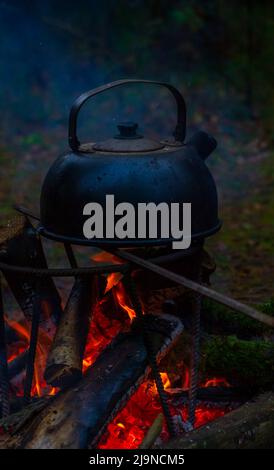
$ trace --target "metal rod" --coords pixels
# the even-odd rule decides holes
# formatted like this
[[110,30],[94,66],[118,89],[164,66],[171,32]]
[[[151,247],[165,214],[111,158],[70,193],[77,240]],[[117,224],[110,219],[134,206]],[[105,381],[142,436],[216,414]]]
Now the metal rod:
[[79,267],[78,266],[77,263],[76,258],[72,249],[72,245],[66,242],[65,241],[64,245],[67,256],[70,264],[71,268],[75,269]]
[[20,205],[16,204],[14,204],[13,207],[16,211],[35,220],[40,221],[40,217],[28,209]]
[[136,318],[141,322],[143,333],[144,342],[146,349],[149,363],[156,386],[165,419],[170,437],[175,437],[176,433],[174,421],[169,407],[167,394],[164,388],[162,379],[157,362],[153,344],[152,343],[150,337],[150,331],[147,330],[147,326],[145,320],[145,315],[143,315],[141,305],[137,291],[135,283],[130,273],[125,276],[123,281],[128,291],[131,302],[136,314]]
[[36,281],[35,297],[33,303],[33,314],[32,318],[31,331],[30,342],[27,359],[26,370],[26,376],[24,386],[24,399],[28,404],[31,398],[31,393],[33,378],[36,353],[37,344],[39,329],[40,311],[39,286],[41,280],[38,278]]
[[5,271],[23,274],[27,276],[52,277],[74,277],[78,275],[102,274],[106,274],[116,272],[122,272],[128,271],[129,266],[128,264],[110,265],[95,266],[74,268],[33,268],[18,266],[0,262],[0,270]]
[[[200,354],[201,316],[201,310],[202,296],[198,293],[194,293],[193,306],[194,306],[192,320],[192,352],[191,357],[190,378],[189,397],[188,416],[188,420],[193,427],[195,423],[195,414],[197,402],[198,383],[199,377]],[[199,260],[198,283],[201,279],[201,260]]]
[[5,332],[4,310],[2,294],[1,278],[0,281],[0,384],[1,406],[1,414],[3,418],[9,415],[10,408],[9,403],[9,384],[8,371],[7,354]]
[[122,250],[108,250],[116,256],[154,272],[173,281],[207,297],[230,308],[231,309],[237,311],[257,320],[274,328],[274,317],[268,315],[227,296],[180,275],[172,272],[164,268],[130,253]]

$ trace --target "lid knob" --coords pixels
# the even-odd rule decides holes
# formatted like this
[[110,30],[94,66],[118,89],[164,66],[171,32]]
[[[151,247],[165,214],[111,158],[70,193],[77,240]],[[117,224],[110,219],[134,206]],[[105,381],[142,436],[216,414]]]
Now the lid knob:
[[126,122],[122,122],[117,125],[119,126],[117,126],[120,133],[119,135],[115,136],[115,138],[120,139],[137,139],[143,137],[136,133],[137,127],[138,129],[138,124],[130,121]]

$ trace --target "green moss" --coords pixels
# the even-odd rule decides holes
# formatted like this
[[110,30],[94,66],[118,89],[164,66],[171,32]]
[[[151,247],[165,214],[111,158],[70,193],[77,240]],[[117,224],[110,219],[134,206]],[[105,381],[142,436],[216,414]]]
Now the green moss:
[[209,339],[203,344],[201,370],[203,376],[224,376],[230,383],[250,388],[267,388],[273,385],[274,371],[274,342],[257,340],[251,341],[239,340],[236,336],[220,337],[216,336]]
[[[232,310],[209,299],[205,299],[203,303],[203,310],[202,319],[208,333],[223,334],[234,334],[243,339],[250,338],[256,336],[268,334],[273,334],[273,329],[245,315]],[[274,317],[274,300],[270,299],[268,302],[255,306],[260,310]]]
[[262,312],[266,313],[272,316],[274,316],[274,299],[272,299],[260,305],[259,308]]

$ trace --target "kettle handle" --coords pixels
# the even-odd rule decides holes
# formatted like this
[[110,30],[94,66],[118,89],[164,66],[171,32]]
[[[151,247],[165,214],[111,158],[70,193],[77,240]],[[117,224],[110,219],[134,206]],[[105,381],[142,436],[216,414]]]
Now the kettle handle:
[[177,123],[173,134],[176,141],[183,142],[185,138],[186,128],[186,107],[184,99],[180,92],[173,86],[167,83],[163,82],[138,79],[126,79],[112,82],[96,88],[80,95],[74,102],[71,108],[69,118],[69,135],[68,137],[70,146],[73,151],[77,151],[80,147],[80,143],[77,137],[77,122],[78,114],[83,104],[89,99],[96,95],[115,87],[132,83],[141,83],[159,85],[167,88],[171,92],[175,99],[177,104]]

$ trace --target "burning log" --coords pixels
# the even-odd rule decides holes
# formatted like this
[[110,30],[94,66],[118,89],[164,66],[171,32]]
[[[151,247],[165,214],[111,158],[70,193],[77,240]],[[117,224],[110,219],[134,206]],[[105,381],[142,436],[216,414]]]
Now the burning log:
[[165,444],[161,444],[161,449],[251,449],[274,449],[273,435],[274,431],[274,393],[267,393],[260,396],[254,401],[248,403],[218,419],[185,435],[171,440]]
[[92,310],[92,305],[97,301],[96,288],[96,277],[82,277],[75,280],[73,287],[58,326],[56,332],[48,358],[44,378],[51,386],[64,388],[73,383],[81,377],[82,373],[82,366],[83,358]]
[[[141,330],[132,326],[129,332],[119,334],[103,352],[89,369],[83,379],[73,387],[63,391],[53,398],[51,402],[32,420],[24,424],[11,436],[0,445],[4,448],[39,448],[43,449],[82,448],[95,445],[108,424],[127,401],[139,385],[147,376],[150,371],[147,354]],[[168,315],[161,315],[161,329],[157,328],[158,318],[152,315],[147,317],[151,331],[151,336],[158,361],[165,355],[178,337],[183,328],[179,319]]]
[[[47,264],[41,242],[34,228],[26,217],[21,215],[16,215],[4,225],[0,226],[0,261],[10,265],[15,265],[23,267],[40,268],[47,268]],[[41,327],[51,334],[52,329],[58,322],[62,311],[60,297],[53,281],[50,277],[42,277],[40,284],[40,288],[39,295],[42,312],[41,313]],[[10,288],[21,309],[28,320],[32,319],[34,301],[36,293],[35,276],[27,276],[24,274],[4,270],[3,273]]]

